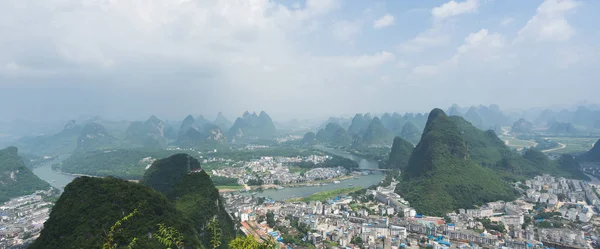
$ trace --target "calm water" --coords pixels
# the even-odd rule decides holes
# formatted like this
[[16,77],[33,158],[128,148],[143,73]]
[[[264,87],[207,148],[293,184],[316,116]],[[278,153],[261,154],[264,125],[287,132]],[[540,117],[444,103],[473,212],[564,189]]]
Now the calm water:
[[[359,178],[355,178],[343,180],[338,184],[331,183],[324,186],[309,186],[303,187],[285,188],[280,190],[270,189],[254,194],[257,196],[272,198],[274,200],[281,200],[291,198],[306,197],[314,194],[318,192],[326,191],[343,188],[347,188],[351,186],[357,186],[368,187],[379,183],[383,179],[385,175],[381,173],[377,173],[375,174],[359,176]],[[346,152],[322,146],[314,146],[318,149],[332,154],[350,159],[358,162],[361,169],[378,169],[378,161],[365,159]],[[242,193],[245,195],[249,195],[251,193]]]
[[[255,195],[273,198],[275,200],[280,200],[292,197],[306,197],[318,192],[351,187],[348,185],[367,187],[377,184],[383,179],[384,175],[380,173],[374,173],[376,174],[358,176],[360,178],[355,178],[343,180],[338,184],[331,183],[324,186],[309,186],[303,187],[287,188],[280,190],[269,189],[261,193]],[[54,187],[59,189],[62,191],[66,185],[70,183],[75,177],[52,170],[51,166],[60,160],[49,162],[33,169],[33,173],[42,179],[48,182]],[[355,156],[346,152],[330,148],[320,146],[318,149],[333,154],[353,160],[359,163],[360,168],[365,169],[378,169],[378,161],[369,160]]]
[[45,163],[40,166],[33,169],[33,173],[43,180],[49,182],[51,186],[52,186],[62,191],[66,185],[70,183],[75,177],[70,175],[65,174],[52,170],[51,166],[60,161],[54,161]]

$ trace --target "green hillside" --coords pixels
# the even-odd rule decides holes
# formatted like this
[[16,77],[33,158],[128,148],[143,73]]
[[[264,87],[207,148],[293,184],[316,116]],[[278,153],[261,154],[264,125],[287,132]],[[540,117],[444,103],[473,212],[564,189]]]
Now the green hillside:
[[113,178],[101,178],[79,177],[66,186],[63,193],[52,210],[39,237],[29,248],[33,249],[52,248],[78,249],[83,248],[102,248],[105,234],[114,223],[137,208],[140,213],[122,224],[122,229],[115,237],[115,243],[126,246],[133,238],[137,238],[137,248],[163,248],[156,239],[152,239],[147,236],[156,232],[160,223],[174,227],[184,234],[186,245],[194,247],[201,245],[198,234],[185,218],[165,196],[149,188],[139,184]]
[[347,146],[351,144],[352,140],[345,130],[339,125],[335,123],[328,123],[325,128],[320,130],[316,135],[316,140],[321,143],[338,146]]
[[441,215],[458,208],[470,208],[476,205],[491,201],[500,200],[513,200],[516,196],[510,185],[498,176],[490,169],[482,167],[470,158],[467,142],[459,126],[440,109],[434,109],[430,114],[422,139],[415,148],[405,171],[403,171],[401,184],[397,185],[397,191],[404,196],[418,212],[431,215]]
[[164,158],[174,154],[176,152],[164,150],[144,149],[124,149],[112,150],[107,152],[103,151],[87,151],[77,152],[73,154],[68,158],[59,164],[59,166],[63,172],[97,176],[112,176],[123,179],[139,180],[144,175],[146,167],[150,164],[142,159],[150,157],[151,159]]
[[387,168],[395,170],[404,170],[407,166],[414,147],[411,143],[399,137],[395,137],[393,143],[387,164]]
[[362,135],[362,138],[360,142],[360,146],[367,146],[384,147],[389,146],[393,143],[394,135],[391,131],[384,127],[383,123],[378,117],[374,117],[367,128]]
[[0,203],[6,202],[11,198],[31,194],[38,190],[49,190],[50,185],[33,174],[31,170],[26,167],[22,159],[18,154],[18,149],[15,147],[10,147],[0,150]]

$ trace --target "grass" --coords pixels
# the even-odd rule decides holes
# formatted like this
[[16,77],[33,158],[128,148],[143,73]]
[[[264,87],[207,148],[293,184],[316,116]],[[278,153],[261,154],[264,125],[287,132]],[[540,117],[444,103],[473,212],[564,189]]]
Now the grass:
[[328,199],[331,199],[337,196],[344,195],[361,189],[364,187],[358,186],[354,186],[356,187],[346,188],[336,189],[328,191],[318,192],[312,195],[307,197],[301,198],[290,199],[289,202],[296,202],[300,201],[301,202],[320,201],[324,201]]
[[582,137],[547,137],[550,139],[555,141],[566,145],[567,146],[563,149],[556,150],[552,153],[582,153],[590,150],[595,142],[599,139],[598,138]]
[[236,190],[240,189],[244,189],[244,186],[238,185],[236,186],[216,186],[217,189],[232,189]]

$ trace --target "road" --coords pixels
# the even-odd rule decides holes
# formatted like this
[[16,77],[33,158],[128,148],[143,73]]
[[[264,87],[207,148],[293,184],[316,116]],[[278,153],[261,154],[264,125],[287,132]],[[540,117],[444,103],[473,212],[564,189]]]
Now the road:
[[545,150],[541,151],[545,153],[550,152],[557,150],[566,148],[567,146],[567,145],[562,143],[558,143],[559,145],[559,147]]

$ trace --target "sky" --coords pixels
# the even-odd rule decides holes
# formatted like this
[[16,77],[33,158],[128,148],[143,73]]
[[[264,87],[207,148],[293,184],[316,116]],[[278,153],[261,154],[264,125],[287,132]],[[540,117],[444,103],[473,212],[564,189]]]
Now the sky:
[[461,105],[498,104],[503,108],[536,107],[596,100],[600,86],[600,30],[597,26],[600,21],[600,1],[560,0],[462,0],[442,1],[372,0],[366,1],[338,0],[0,0],[0,120],[25,119],[35,120],[76,118],[80,115],[99,115],[106,118],[125,119],[141,119],[153,114],[163,118],[182,118],[189,114],[213,117],[220,110],[229,117],[239,116],[245,111],[266,111],[275,119],[304,118],[346,115],[362,112],[424,112],[436,107],[446,108],[454,103]]

